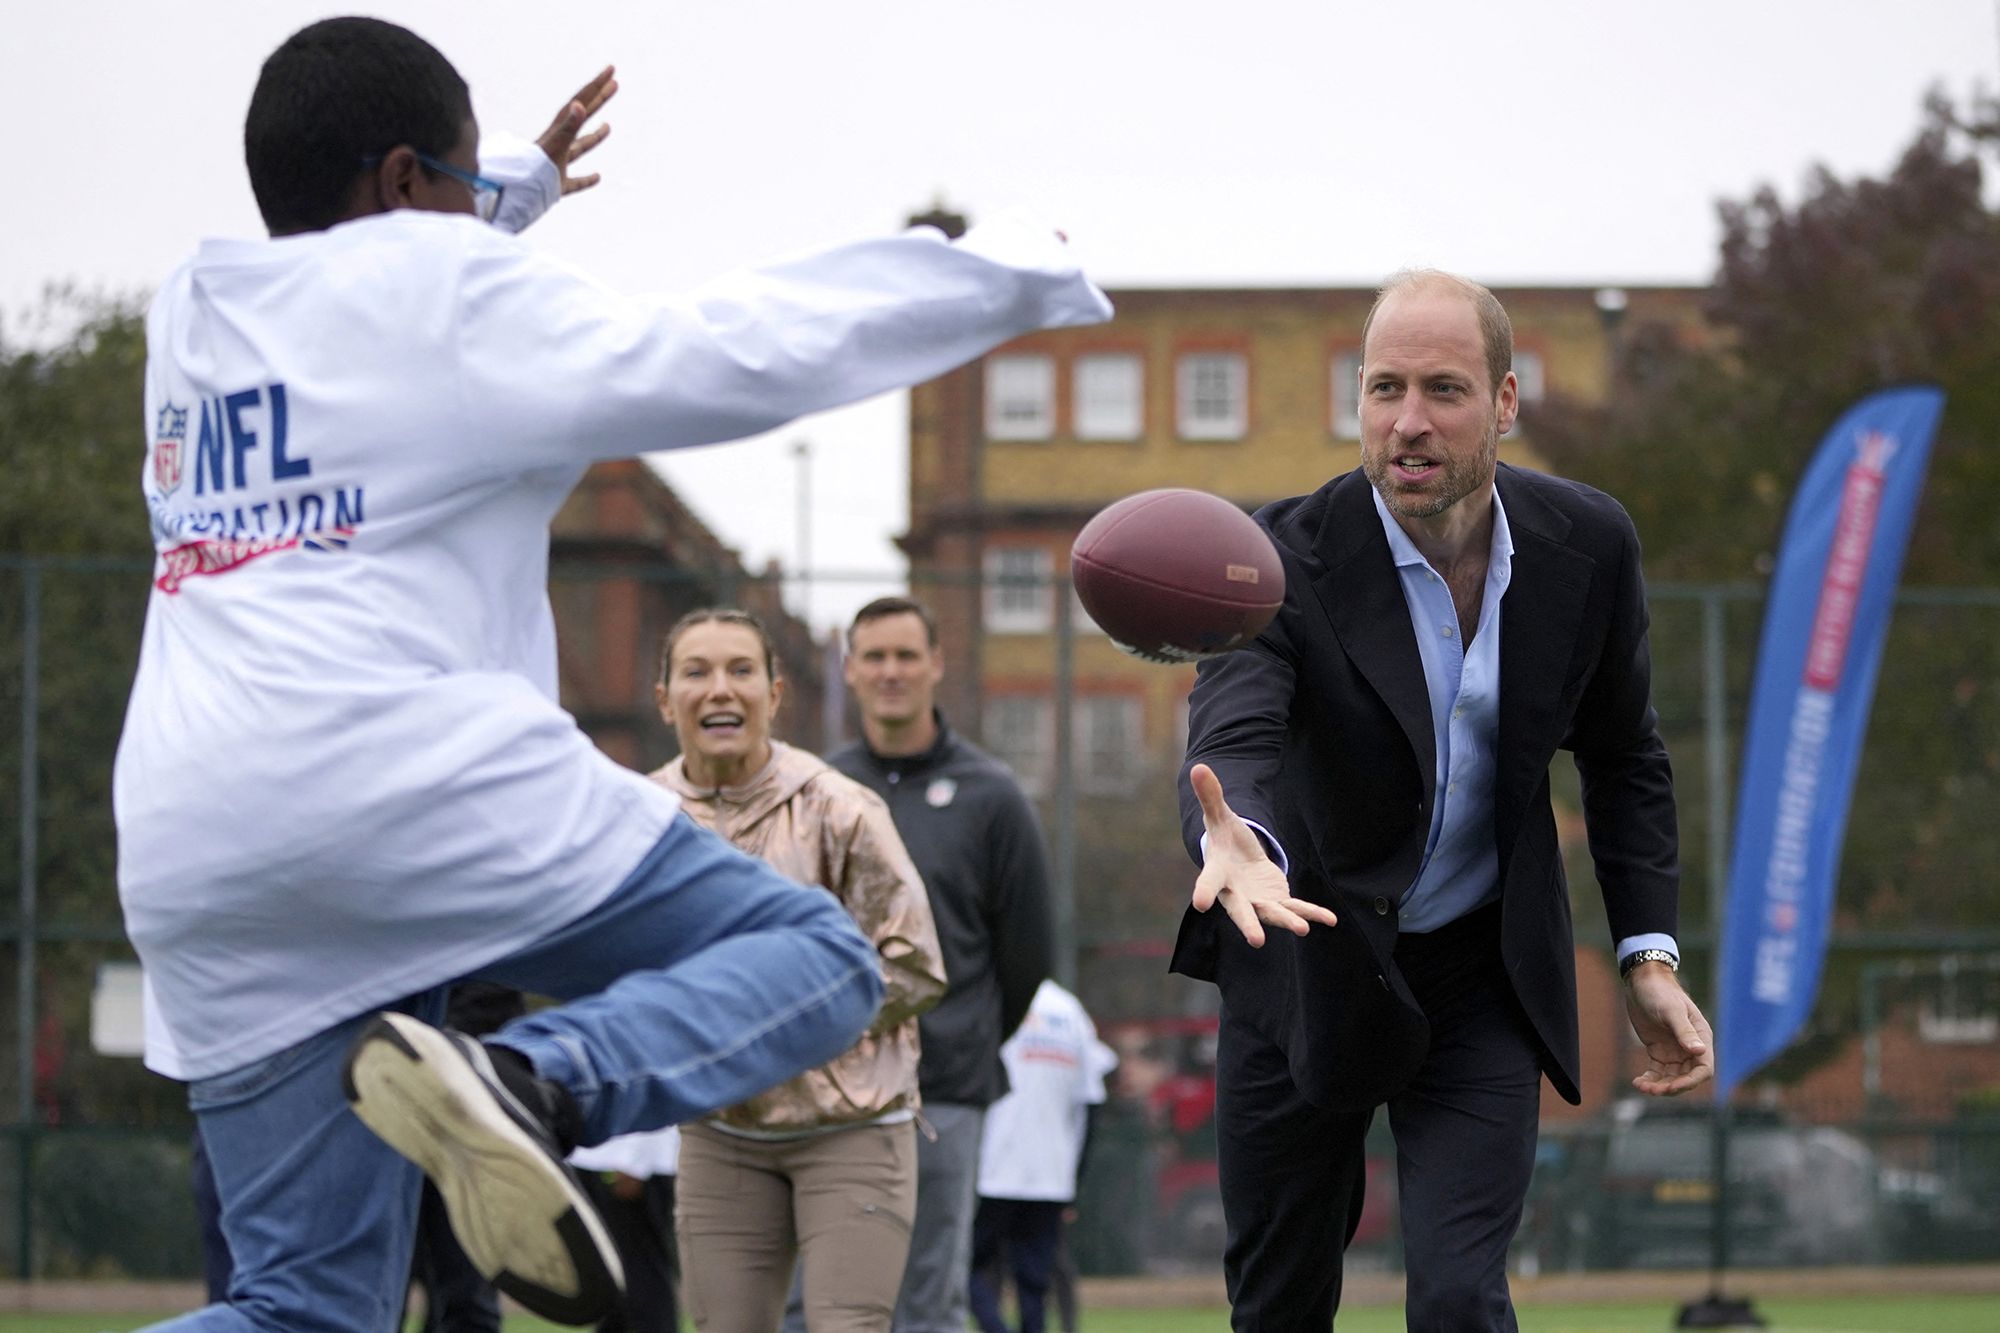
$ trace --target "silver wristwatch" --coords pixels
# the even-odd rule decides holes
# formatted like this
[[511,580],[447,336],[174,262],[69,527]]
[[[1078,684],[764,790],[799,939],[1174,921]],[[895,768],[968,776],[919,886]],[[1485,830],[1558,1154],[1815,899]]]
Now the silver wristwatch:
[[1643,963],[1657,962],[1666,964],[1671,971],[1678,972],[1679,966],[1679,958],[1669,950],[1658,948],[1645,948],[1636,950],[1626,956],[1619,964],[1620,979],[1627,978],[1634,969]]

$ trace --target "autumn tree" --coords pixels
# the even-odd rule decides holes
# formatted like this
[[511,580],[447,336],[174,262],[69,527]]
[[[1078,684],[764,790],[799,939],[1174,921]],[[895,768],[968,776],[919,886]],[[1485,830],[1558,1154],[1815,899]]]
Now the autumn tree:
[[1816,170],[1797,205],[1788,206],[1772,188],[1719,206],[1724,235],[1706,313],[1715,338],[1696,346],[1663,327],[1625,329],[1616,388],[1605,404],[1552,403],[1536,417],[1536,444],[1558,470],[1603,486],[1625,501],[1646,540],[1649,572],[1657,579],[1740,579],[1767,573],[1793,487],[1820,437],[1842,409],[1868,390],[1905,380],[1936,380],[1949,398],[1906,576],[1913,583],[1986,584],[2000,571],[2000,511],[1991,503],[2000,471],[2000,215],[1984,200],[1983,160],[2000,152],[2000,108],[1982,101],[1966,116],[1935,95],[1916,138],[1886,178],[1846,181]]
[[[1770,571],[1794,488],[1827,427],[1860,395],[1899,381],[1939,382],[1948,398],[1904,576],[1905,588],[1996,590],[2000,577],[2000,277],[2000,214],[1988,201],[1986,170],[2000,150],[2000,104],[1985,99],[1962,111],[1934,94],[1915,138],[1885,177],[1843,180],[1821,169],[1791,205],[1770,188],[1719,206],[1724,236],[1706,311],[1712,337],[1704,343],[1656,326],[1624,329],[1615,388],[1605,404],[1553,403],[1536,418],[1536,442],[1556,470],[1610,490],[1633,512],[1654,581],[1761,582]],[[1836,902],[1836,939],[1889,951],[1924,941],[1959,945],[2000,918],[2000,822],[1991,817],[2000,797],[2000,608],[1974,595],[1948,605],[1904,602],[1892,627],[1852,810]],[[1851,1030],[1857,1016],[1855,976],[1868,948],[1835,950],[1817,1020],[1823,1037]],[[1755,646],[1754,607],[1730,619],[1731,735],[1741,735]],[[1686,664],[1698,660],[1679,643],[1656,606],[1655,657]],[[1688,722],[1670,741],[1685,772],[1699,764],[1701,736]],[[1833,1047],[1823,1039],[1788,1056],[1790,1072]],[[1684,916],[1701,923],[1703,894],[1688,894]]]

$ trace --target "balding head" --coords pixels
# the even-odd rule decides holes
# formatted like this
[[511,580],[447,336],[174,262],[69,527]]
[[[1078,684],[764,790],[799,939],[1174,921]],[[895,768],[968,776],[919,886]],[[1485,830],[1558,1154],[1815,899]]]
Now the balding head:
[[1472,307],[1479,325],[1486,369],[1489,377],[1488,394],[1496,396],[1502,382],[1511,369],[1512,353],[1511,322],[1503,306],[1489,289],[1464,278],[1437,269],[1411,268],[1392,274],[1379,290],[1363,326],[1363,358],[1366,362],[1368,334],[1383,303],[1393,296],[1406,293],[1442,293],[1460,297]]

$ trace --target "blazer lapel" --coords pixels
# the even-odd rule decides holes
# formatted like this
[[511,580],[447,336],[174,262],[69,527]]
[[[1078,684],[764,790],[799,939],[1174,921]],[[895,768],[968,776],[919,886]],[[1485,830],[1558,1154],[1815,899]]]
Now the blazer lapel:
[[1561,702],[1584,613],[1595,562],[1566,544],[1570,521],[1513,478],[1510,467],[1501,467],[1498,478],[1500,498],[1505,507],[1515,546],[1509,587],[1502,604],[1500,652],[1500,709],[1498,717],[1495,832],[1505,846],[1546,771],[1548,759],[1561,742],[1562,716]]
[[1436,748],[1426,683],[1409,612],[1367,480],[1358,469],[1337,479],[1330,495],[1325,520],[1314,544],[1323,569],[1311,584],[1343,650],[1389,708],[1410,741],[1428,800],[1433,794]]

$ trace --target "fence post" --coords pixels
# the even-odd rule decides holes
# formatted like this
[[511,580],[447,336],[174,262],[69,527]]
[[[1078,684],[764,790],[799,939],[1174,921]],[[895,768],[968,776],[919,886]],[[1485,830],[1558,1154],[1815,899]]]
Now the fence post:
[[1729,766],[1726,708],[1726,654],[1723,591],[1714,587],[1703,593],[1703,710],[1709,831],[1707,853],[1709,938],[1711,958],[1713,1018],[1719,1020],[1721,981],[1718,962],[1720,939],[1727,901],[1729,792]]
[[[1719,1025],[1725,984],[1719,964],[1721,936],[1727,901],[1729,799],[1727,749],[1725,620],[1721,589],[1709,589],[1703,593],[1703,705],[1709,829],[1707,851],[1711,1025]],[[1711,1247],[1711,1299],[1720,1302],[1722,1276],[1730,1264],[1730,1194],[1728,1152],[1731,1109],[1726,1101],[1717,1099],[1711,1149],[1714,1181]]]
[[1056,677],[1054,705],[1055,781],[1054,895],[1055,981],[1073,992],[1077,986],[1076,910],[1077,800],[1073,755],[1074,639],[1071,581],[1066,574],[1054,578]]
[[32,1200],[31,1153],[34,1115],[36,956],[36,934],[38,903],[37,867],[39,658],[41,599],[41,568],[32,559],[23,566],[23,595],[20,799],[20,858],[17,993],[19,1087],[17,1117],[20,1128],[17,1253],[17,1272],[23,1282],[32,1276]]

